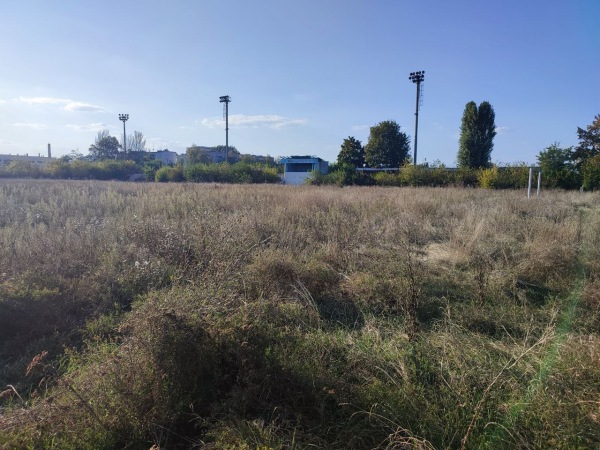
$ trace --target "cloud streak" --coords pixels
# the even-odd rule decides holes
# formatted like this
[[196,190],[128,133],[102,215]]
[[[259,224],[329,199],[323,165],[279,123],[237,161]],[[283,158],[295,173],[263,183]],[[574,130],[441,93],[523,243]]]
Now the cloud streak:
[[101,123],[83,124],[84,125],[78,124],[70,124],[66,125],[66,127],[77,131],[82,131],[86,132],[88,131],[97,132],[108,128],[108,125],[106,123],[100,122]]
[[[247,127],[252,128],[267,127],[277,129],[285,128],[295,126],[301,126],[307,123],[307,119],[297,119],[289,118],[277,115],[233,115],[229,117],[229,125],[237,127]],[[225,120],[218,118],[206,118],[201,121],[201,124],[210,128],[223,127],[225,124]]]
[[48,97],[20,97],[16,99],[19,102],[34,105],[63,105],[62,108],[68,111],[95,112],[102,112],[106,110],[99,106],[94,105],[69,99]]
[[81,102],[70,102],[64,106],[64,109],[70,111],[96,112],[100,112],[104,111],[104,108],[97,106]]

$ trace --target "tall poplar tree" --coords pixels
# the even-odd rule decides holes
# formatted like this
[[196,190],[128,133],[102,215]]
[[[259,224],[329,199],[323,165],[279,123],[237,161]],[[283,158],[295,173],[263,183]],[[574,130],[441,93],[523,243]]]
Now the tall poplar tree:
[[477,115],[477,104],[473,101],[471,101],[466,104],[463,114],[461,125],[461,133],[459,143],[459,148],[457,157],[458,167],[463,168],[467,168],[474,167],[474,156],[476,145]]
[[489,102],[485,101],[480,104],[478,108],[475,102],[471,101],[466,104],[462,119],[461,128],[461,133],[457,158],[458,166],[472,168],[489,167],[491,160],[491,153],[493,149],[493,140],[496,135],[495,114],[493,108]]

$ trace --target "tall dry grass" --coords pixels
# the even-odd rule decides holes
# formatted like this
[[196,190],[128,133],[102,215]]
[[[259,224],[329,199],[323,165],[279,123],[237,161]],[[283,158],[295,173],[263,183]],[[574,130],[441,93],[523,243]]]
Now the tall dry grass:
[[[596,374],[598,343],[598,242],[600,196],[590,193],[547,192],[528,201],[524,192],[467,189],[178,185],[3,180],[0,185],[0,384],[3,388],[0,413],[0,447],[112,448],[161,446],[187,448],[212,445],[216,448],[458,448],[483,448],[501,442],[504,447],[592,447],[599,442]],[[44,350],[49,353],[26,377],[28,364]],[[568,294],[577,287],[582,293],[575,299]]]

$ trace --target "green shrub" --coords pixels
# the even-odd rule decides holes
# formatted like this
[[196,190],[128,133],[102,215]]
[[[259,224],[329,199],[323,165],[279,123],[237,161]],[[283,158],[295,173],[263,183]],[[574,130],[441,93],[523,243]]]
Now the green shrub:
[[478,175],[480,171],[479,169],[475,169],[464,167],[458,169],[456,173],[456,184],[460,186],[467,187],[475,187],[479,185],[478,179]]
[[586,190],[595,190],[600,189],[600,155],[596,155],[585,162],[582,167],[583,183],[583,188]]
[[376,185],[381,186],[401,186],[402,182],[397,172],[375,172],[373,175],[373,179]]
[[518,189],[527,188],[529,176],[529,168],[523,164],[518,165],[499,167],[495,165],[487,169],[481,169],[477,175],[477,179],[480,187],[487,189]]
[[168,166],[164,166],[157,170],[155,176],[155,182],[180,182],[185,181],[183,167],[178,165],[174,167]]
[[204,164],[200,163],[185,166],[184,171],[184,177],[187,181],[194,182],[244,183],[277,183],[281,180],[276,167],[261,164],[239,163],[231,164],[227,163],[221,164]]
[[31,163],[26,161],[13,161],[6,166],[0,168],[0,177],[13,178],[39,178],[42,174],[42,169],[36,164]]

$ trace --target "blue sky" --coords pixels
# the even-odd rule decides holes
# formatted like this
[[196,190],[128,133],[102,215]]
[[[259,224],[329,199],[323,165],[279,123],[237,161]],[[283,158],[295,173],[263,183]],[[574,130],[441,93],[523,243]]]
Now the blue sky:
[[455,164],[462,112],[467,101],[489,101],[495,109],[498,132],[492,157],[493,162],[535,162],[537,153],[556,141],[567,147],[577,143],[576,129],[590,124],[600,111],[600,26],[600,1],[596,0],[258,0],[115,0],[20,0],[0,3],[0,153],[44,155],[49,142],[56,157],[76,149],[85,154],[101,128],[120,138],[122,127],[118,113],[128,113],[127,132],[140,131],[145,135],[149,149],[170,149],[182,154],[192,144],[211,146],[226,143],[220,96],[231,95],[229,143],[244,153],[282,155],[312,154],[334,162],[344,137],[353,136],[366,144],[370,127],[384,120],[396,120],[413,141],[416,86],[407,78],[411,71],[426,70],[423,104],[419,114],[418,159]]

